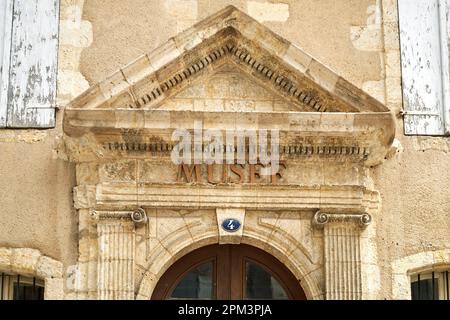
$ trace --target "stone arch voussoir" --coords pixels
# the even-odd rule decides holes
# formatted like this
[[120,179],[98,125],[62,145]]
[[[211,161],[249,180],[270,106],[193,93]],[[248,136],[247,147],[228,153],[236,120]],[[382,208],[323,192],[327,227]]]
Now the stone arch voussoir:
[[[300,282],[305,293],[308,299],[323,299],[323,291],[319,274],[323,273],[323,268],[311,264],[305,256],[304,260],[300,255],[286,254],[287,250],[283,250],[280,246],[280,243],[284,243],[284,247],[288,248],[297,245],[295,243],[291,243],[285,239],[273,239],[269,242],[259,237],[244,232],[241,243],[251,245],[268,252],[284,263],[289,270],[295,275]],[[165,261],[159,261],[159,266],[158,270],[154,270],[151,265],[148,266],[140,284],[137,294],[136,299],[141,300],[145,300],[150,299],[158,281],[172,264],[183,256],[201,247],[218,243],[218,236],[210,233],[204,237],[196,239],[195,241],[187,241],[181,244],[177,244],[175,248],[170,248],[169,250],[175,254],[169,255],[162,253],[154,253],[161,257]],[[160,251],[167,250],[161,246]]]

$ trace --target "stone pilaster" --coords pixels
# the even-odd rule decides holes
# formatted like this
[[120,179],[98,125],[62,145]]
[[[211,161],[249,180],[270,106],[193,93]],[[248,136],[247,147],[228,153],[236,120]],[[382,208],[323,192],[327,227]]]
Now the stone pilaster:
[[321,212],[317,212],[313,222],[315,225],[324,229],[324,251],[325,273],[325,296],[326,300],[361,300],[363,295],[361,251],[361,230],[371,222],[371,216],[365,213],[361,214],[330,214]]
[[130,300],[134,299],[135,267],[135,224],[146,222],[145,210],[139,209],[133,212],[119,211],[95,211],[94,215],[98,220],[97,224],[98,244],[98,263],[97,267],[98,279],[98,287],[97,298],[101,300]]

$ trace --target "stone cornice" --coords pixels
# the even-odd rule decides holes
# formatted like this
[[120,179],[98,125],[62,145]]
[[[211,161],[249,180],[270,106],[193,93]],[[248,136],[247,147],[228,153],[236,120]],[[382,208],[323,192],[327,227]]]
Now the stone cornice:
[[129,183],[105,183],[97,185],[95,206],[98,210],[113,211],[125,207],[134,207],[138,206],[147,207],[172,208],[209,208],[214,209],[218,207],[230,207],[234,208],[288,210],[319,209],[325,212],[342,212],[351,213],[368,212],[379,209],[379,194],[360,186],[319,186],[285,185],[274,186],[266,185],[258,185],[258,188],[251,184],[220,186],[215,186],[196,184],[153,184],[141,183],[137,185]]
[[[330,113],[308,112],[215,112],[173,111],[153,109],[147,110],[86,110],[72,109],[65,112],[65,134],[71,137],[75,137],[94,132],[93,149],[101,150],[105,158],[108,152],[116,151],[169,152],[173,146],[171,139],[172,132],[176,129],[194,130],[194,121],[201,121],[206,129],[238,129],[257,130],[264,129],[268,130],[275,129],[280,130],[280,138],[281,150],[283,154],[310,156],[318,155],[343,156],[351,156],[358,155],[368,166],[376,164],[382,161],[391,144],[394,135],[392,114],[388,113]],[[130,118],[134,121],[126,123]]]

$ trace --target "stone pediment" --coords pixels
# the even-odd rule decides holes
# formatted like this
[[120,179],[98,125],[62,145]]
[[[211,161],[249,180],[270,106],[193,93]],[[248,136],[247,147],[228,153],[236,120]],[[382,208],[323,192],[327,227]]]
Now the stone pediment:
[[307,112],[311,110],[309,106],[293,105],[282,96],[270,88],[264,87],[253,80],[252,76],[238,70],[231,64],[226,64],[214,73],[196,81],[180,92],[164,100],[164,101],[157,109],[172,111],[227,112],[269,112],[273,111],[278,112],[296,112],[300,111]]
[[[109,150],[115,145],[129,141],[128,133],[151,136],[163,146],[154,148],[170,148],[170,135],[173,130],[179,128],[192,129],[194,120],[202,120],[206,128],[230,129],[237,128],[264,129],[280,129],[282,141],[289,149],[302,145],[310,145],[315,149],[324,147],[325,153],[338,154],[351,154],[355,152],[339,150],[354,150],[371,164],[379,162],[384,156],[394,137],[394,123],[391,115],[385,106],[344,79],[303,51],[234,7],[230,6],[176,36],[155,50],[142,56],[73,100],[65,109],[64,130],[67,136],[79,137],[92,132],[98,141]],[[227,99],[219,97],[226,92],[210,93],[205,88],[213,88],[217,78],[228,72],[227,78],[222,76],[223,82],[235,78],[253,89],[245,93],[253,94],[259,90],[263,94],[258,99],[232,96],[231,87],[227,88]],[[192,91],[205,89],[203,104],[193,101]],[[214,103],[222,99],[221,105]],[[233,105],[230,100],[238,101]]]

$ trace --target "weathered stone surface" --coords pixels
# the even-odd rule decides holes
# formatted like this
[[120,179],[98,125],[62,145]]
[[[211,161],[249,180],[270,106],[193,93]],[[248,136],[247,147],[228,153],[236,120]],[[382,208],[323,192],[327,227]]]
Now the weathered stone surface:
[[82,19],[84,0],[76,0],[78,1],[67,3],[61,3],[60,14],[61,12],[59,31],[58,88],[58,105],[64,105],[90,87],[89,83],[82,74],[79,69],[79,65],[81,57],[81,53],[83,49],[89,47],[93,41],[93,35],[92,24],[88,21]]
[[96,187],[91,185],[81,185],[74,188],[74,207],[77,209],[92,208],[94,207],[96,202],[95,195],[96,191]]
[[379,80],[381,81],[368,81],[363,84],[362,89],[363,90],[381,102],[384,102],[386,99],[385,95],[386,95],[385,81],[383,80]]
[[62,279],[56,278],[46,278],[45,280],[45,284],[44,299],[47,300],[63,300],[64,298],[64,283]]
[[75,47],[84,48],[89,46],[92,42],[93,35],[91,22],[86,21],[82,21],[62,20],[60,23],[60,45],[69,45]]
[[63,265],[62,263],[51,258],[45,256],[41,256],[38,261],[36,267],[36,275],[41,278],[62,278],[63,274]]
[[178,33],[190,27],[196,22],[198,14],[198,0],[169,0],[165,2],[166,10],[170,13],[176,23],[176,29]]
[[0,248],[0,269],[6,271],[10,270],[11,266],[12,249],[6,248]]
[[16,272],[30,275],[34,275],[36,271],[38,261],[41,256],[40,250],[25,248],[18,248],[12,250],[11,264]]
[[31,277],[36,277],[45,281],[44,299],[64,299],[63,280],[63,264],[49,257],[42,255],[39,250],[28,248],[0,248],[0,267],[1,271]]
[[274,3],[251,1],[247,1],[247,10],[248,14],[260,22],[271,21],[282,22],[286,21],[289,17],[289,5],[285,3]]

